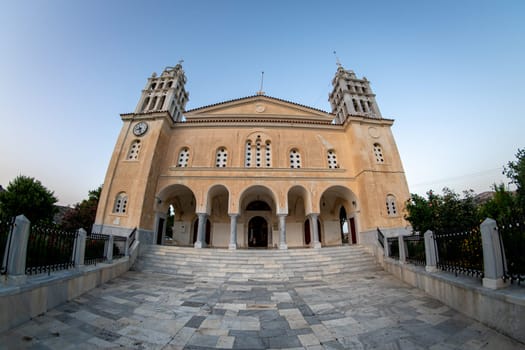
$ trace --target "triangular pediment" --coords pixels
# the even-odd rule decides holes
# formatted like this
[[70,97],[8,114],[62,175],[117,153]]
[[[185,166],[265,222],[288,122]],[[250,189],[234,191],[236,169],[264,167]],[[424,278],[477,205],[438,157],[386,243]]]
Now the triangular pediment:
[[279,120],[293,120],[316,121],[328,122],[333,120],[334,116],[327,112],[310,107],[279,99],[263,95],[257,95],[229,101],[190,110],[185,113],[186,120],[203,119],[213,120],[220,119],[248,119],[252,118],[256,119]]

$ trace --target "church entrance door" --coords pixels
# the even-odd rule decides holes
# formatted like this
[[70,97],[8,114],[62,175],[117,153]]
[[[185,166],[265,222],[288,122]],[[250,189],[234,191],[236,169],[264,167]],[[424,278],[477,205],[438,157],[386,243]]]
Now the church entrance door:
[[262,216],[257,216],[252,218],[249,222],[248,229],[248,247],[262,247],[266,248],[268,245],[268,226],[267,222]]

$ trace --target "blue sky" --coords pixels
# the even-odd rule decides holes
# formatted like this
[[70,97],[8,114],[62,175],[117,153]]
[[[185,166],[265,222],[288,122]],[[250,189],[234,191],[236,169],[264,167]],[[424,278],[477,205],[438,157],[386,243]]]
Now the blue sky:
[[187,109],[254,94],[259,88],[261,70],[265,72],[264,91],[269,95],[329,111],[328,95],[336,68],[334,49],[344,67],[370,80],[383,116],[396,120],[393,128],[411,192],[422,193],[448,186],[458,191],[471,188],[478,192],[489,190],[492,183],[506,180],[501,174],[501,167],[513,158],[518,148],[525,148],[525,113],[521,103],[525,98],[525,1],[446,0],[442,1],[131,1],[106,0],[74,1],[65,0],[31,1],[17,0],[0,4],[0,119],[3,131],[0,140],[0,182],[4,187],[19,174],[35,177],[56,194],[61,204],[73,204],[87,197],[87,192],[102,183],[121,124],[119,114],[133,111],[148,77],[183,58],[190,98]]

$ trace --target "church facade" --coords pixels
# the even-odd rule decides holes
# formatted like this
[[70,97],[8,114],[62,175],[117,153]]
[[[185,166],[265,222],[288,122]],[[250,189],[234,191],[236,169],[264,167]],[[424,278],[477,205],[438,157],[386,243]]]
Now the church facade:
[[93,230],[102,233],[125,234],[137,227],[141,242],[184,246],[228,248],[271,248],[316,247],[360,243],[378,227],[386,231],[401,230],[407,225],[403,217],[403,207],[409,193],[402,164],[391,129],[394,120],[383,118],[367,79],[357,77],[354,72],[339,66],[332,81],[333,89],[329,96],[332,111],[328,112],[266,95],[260,92],[255,95],[187,110],[188,94],[185,89],[186,77],[182,67],[178,64],[150,77],[134,112],[121,115],[123,123],[106,175]]

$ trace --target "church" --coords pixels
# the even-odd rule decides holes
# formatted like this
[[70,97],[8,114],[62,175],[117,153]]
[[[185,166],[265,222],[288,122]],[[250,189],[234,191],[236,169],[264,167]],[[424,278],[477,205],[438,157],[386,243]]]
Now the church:
[[329,93],[330,112],[270,96],[261,91],[253,95],[186,110],[189,94],[184,87],[187,79],[181,63],[149,77],[134,112],[121,115],[122,125],[106,174],[93,231],[107,234],[124,235],[137,228],[141,242],[148,244],[166,244],[199,248],[257,249],[319,248],[326,246],[363,243],[374,235],[378,227],[386,233],[403,230],[407,224],[403,217],[403,208],[409,192],[402,164],[391,129],[394,121],[382,117],[369,81],[344,68],[339,64],[332,81],[333,90]]

